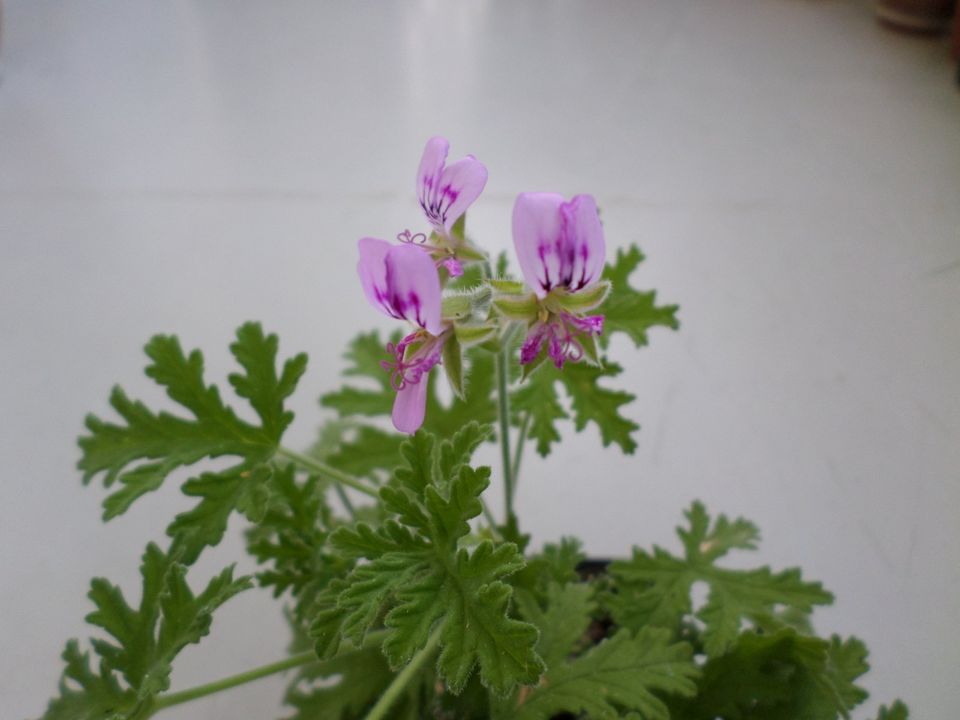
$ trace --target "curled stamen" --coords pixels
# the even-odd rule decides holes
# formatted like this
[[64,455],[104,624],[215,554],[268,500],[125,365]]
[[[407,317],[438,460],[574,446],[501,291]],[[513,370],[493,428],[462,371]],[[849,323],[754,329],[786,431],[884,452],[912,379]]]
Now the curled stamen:
[[603,315],[579,317],[564,312],[534,325],[528,333],[527,337],[521,348],[520,362],[525,365],[535,361],[546,344],[546,352],[559,370],[567,361],[579,362],[587,355],[583,343],[585,337],[596,336],[603,332]]
[[427,239],[426,234],[421,232],[414,234],[413,235],[409,229],[406,229],[397,235],[397,240],[401,242],[422,245],[426,243]]
[[408,386],[419,383],[425,374],[440,362],[441,356],[435,341],[427,340],[408,357],[406,357],[407,348],[416,341],[423,339],[423,333],[416,332],[405,337],[398,344],[390,343],[386,344],[386,350],[395,359],[381,361],[381,367],[390,374],[390,385],[394,391],[399,392]]

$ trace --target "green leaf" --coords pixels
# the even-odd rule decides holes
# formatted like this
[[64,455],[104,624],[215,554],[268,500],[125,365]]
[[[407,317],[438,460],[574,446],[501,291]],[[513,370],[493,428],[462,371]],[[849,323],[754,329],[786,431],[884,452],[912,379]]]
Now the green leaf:
[[533,625],[512,619],[508,612],[512,588],[502,580],[523,567],[523,560],[514,544],[483,541],[471,549],[460,545],[470,530],[469,521],[481,513],[480,495],[489,483],[489,468],[474,469],[465,463],[473,449],[486,435],[476,424],[469,424],[447,442],[438,444],[434,436],[420,431],[402,446],[405,466],[397,470],[390,484],[380,489],[382,504],[390,519],[377,529],[363,523],[338,529],[330,539],[344,555],[366,559],[326,594],[326,604],[311,629],[321,653],[335,652],[341,635],[359,646],[370,629],[381,621],[388,632],[382,648],[393,668],[404,665],[426,644],[433,633],[439,633],[441,650],[437,664],[438,673],[454,694],[461,692],[477,666],[483,683],[499,696],[510,692],[517,683],[534,683],[544,667],[535,650],[537,631]]
[[330,529],[337,525],[325,498],[326,485],[315,475],[298,480],[292,465],[288,465],[273,474],[269,482],[270,498],[265,514],[259,523],[247,531],[248,550],[258,562],[269,566],[256,575],[260,586],[271,588],[275,598],[288,591],[294,601],[292,618],[301,623],[312,619],[317,607],[319,594],[332,579],[344,575],[353,565],[334,550],[327,541]]
[[630,276],[643,259],[643,255],[636,246],[632,246],[625,252],[619,248],[614,262],[606,265],[603,276],[612,285],[610,293],[602,307],[604,318],[604,332],[600,337],[601,346],[606,348],[612,335],[619,332],[628,335],[638,348],[648,343],[647,331],[652,327],[661,326],[676,329],[680,326],[676,317],[677,305],[656,306],[656,295],[654,291],[640,292],[633,289],[629,282]]
[[639,429],[638,425],[620,415],[620,408],[634,400],[635,396],[627,392],[610,390],[600,385],[599,380],[608,377],[617,377],[622,371],[622,367],[603,358],[601,367],[595,367],[582,363],[568,364],[558,376],[571,399],[575,427],[578,432],[583,430],[589,421],[595,423],[599,430],[604,448],[615,442],[625,454],[632,454],[636,448],[636,443],[632,437],[632,433]]
[[879,709],[878,720],[908,720],[909,716],[909,711],[906,705],[901,700],[896,700],[891,707],[883,706]]
[[556,427],[556,423],[569,417],[559,402],[556,386],[557,378],[551,367],[542,367],[511,393],[511,408],[516,416],[529,415],[528,437],[536,441],[536,451],[545,458],[549,453],[553,444],[560,441],[561,436]]
[[291,396],[306,368],[307,356],[301,353],[285,363],[279,376],[277,374],[275,360],[277,356],[279,342],[276,335],[264,335],[259,323],[246,323],[238,329],[236,341],[230,347],[232,353],[245,372],[231,374],[228,378],[238,396],[248,399],[261,421],[261,429],[277,445],[284,432],[294,419],[293,411],[284,410],[284,400]]
[[542,684],[529,694],[513,714],[505,716],[521,720],[547,720],[558,713],[584,714],[594,720],[617,719],[627,711],[636,711],[648,720],[669,720],[670,714],[660,695],[688,696],[695,694],[698,671],[692,660],[692,649],[687,643],[671,643],[670,632],[653,628],[646,628],[635,637],[624,629],[581,656],[548,672]]
[[[142,718],[154,697],[169,688],[173,659],[186,645],[197,642],[209,632],[213,612],[228,599],[251,586],[249,578],[233,579],[233,568],[228,568],[212,579],[204,591],[195,596],[185,581],[186,567],[151,543],[145,552],[141,566],[142,594],[138,608],[131,607],[118,587],[101,578],[92,580],[89,596],[97,609],[86,617],[87,622],[104,630],[111,639],[94,638],[90,641],[100,660],[99,674],[90,672],[88,654],[80,654],[76,641],[69,642],[63,656],[67,664],[61,684],[61,696],[51,701],[45,720],[57,718]],[[66,683],[67,679],[80,687],[75,689]],[[126,687],[120,686],[119,677],[123,678]]]
[[595,607],[593,587],[586,583],[572,583],[565,585],[550,583],[546,593],[546,608],[542,607],[532,592],[524,589],[517,589],[517,605],[523,618],[535,625],[541,631],[537,650],[549,670],[559,666],[578,645],[591,621],[591,616]]
[[865,662],[866,650],[861,642],[853,637],[843,642],[837,635],[829,640],[801,635],[791,628],[782,628],[775,632],[762,634],[750,631],[741,634],[725,654],[708,661],[704,667],[696,697],[677,706],[673,715],[678,719],[707,717],[742,718],[761,720],[834,720],[839,716],[849,719],[851,710],[866,698],[866,692],[853,682],[868,669]]
[[449,404],[441,403],[437,393],[437,372],[431,373],[425,421],[422,429],[441,437],[449,437],[472,421],[483,425],[495,423],[497,416],[497,404],[494,396],[495,382],[494,360],[492,354],[478,347],[467,350],[464,354],[468,360],[464,373],[464,399],[454,397]]
[[632,454],[637,447],[632,434],[639,429],[638,425],[620,414],[621,407],[633,401],[635,396],[627,392],[609,389],[599,384],[604,378],[617,376],[623,371],[620,366],[603,358],[599,367],[581,363],[567,363],[561,371],[550,363],[545,363],[511,393],[511,404],[516,418],[527,414],[530,418],[529,436],[535,440],[538,453],[543,456],[548,455],[554,443],[559,441],[561,436],[555,424],[569,416],[561,404],[557,392],[557,382],[563,387],[570,399],[575,429],[580,432],[590,423],[594,423],[600,432],[602,442],[605,447],[615,442],[626,454]]
[[526,562],[526,566],[511,578],[511,584],[530,592],[542,603],[547,602],[551,586],[555,584],[564,585],[578,580],[577,565],[585,559],[580,542],[575,538],[563,537],[558,544],[549,543],[545,545],[541,553],[529,557]]
[[135,717],[133,710],[136,704],[136,695],[132,689],[123,689],[115,676],[103,663],[97,673],[91,671],[89,654],[80,652],[77,640],[69,640],[61,657],[66,664],[59,686],[59,696],[50,702],[42,720],[119,720]]
[[272,474],[271,468],[263,465],[253,467],[243,464],[218,473],[205,473],[184,483],[182,490],[188,496],[201,498],[200,502],[191,510],[177,515],[166,532],[174,539],[174,548],[182,553],[180,558],[187,564],[193,564],[204,547],[217,545],[224,536],[230,516],[235,509],[241,511],[253,522],[258,522],[264,517],[269,497],[268,482]]
[[[220,509],[213,513],[209,505],[195,511],[193,518],[206,514],[212,524],[206,528],[196,528],[208,544],[218,543],[230,508],[223,503],[230,496],[251,510],[257,503],[252,497],[259,492],[238,480],[239,476],[270,460],[279,445],[283,433],[294,417],[291,411],[284,410],[284,400],[291,395],[306,366],[306,355],[300,354],[285,362],[279,374],[276,369],[277,336],[264,334],[259,324],[248,323],[240,327],[231,350],[244,371],[228,378],[240,396],[248,400],[261,421],[257,426],[239,418],[233,409],[224,403],[216,386],[206,384],[203,375],[203,358],[198,350],[185,355],[176,337],[157,335],[146,345],[146,353],[152,362],[145,370],[189,416],[151,411],[143,402],[130,400],[121,388],[114,388],[110,403],[125,422],[116,425],[90,414],[85,422],[90,433],[78,440],[83,454],[78,466],[84,472],[84,483],[101,474],[107,488],[119,481],[120,488],[104,499],[105,520],[123,513],[141,496],[160,487],[168,475],[179,467],[190,466],[205,458],[232,456],[241,462],[223,473],[210,473],[184,485],[186,493],[221,498]],[[192,545],[184,560],[191,563],[200,549]],[[225,488],[213,488],[215,482],[224,482]]]
[[710,656],[722,655],[735,639],[744,621],[759,623],[771,617],[779,606],[783,606],[807,613],[816,605],[829,604],[833,598],[818,582],[803,582],[799,569],[793,568],[776,573],[765,567],[753,570],[728,570],[714,566],[714,561],[733,548],[754,548],[758,535],[755,526],[741,519],[731,522],[721,515],[712,527],[702,504],[696,502],[687,513],[690,529],[677,528],[686,550],[685,558],[678,558],[657,547],[650,553],[635,548],[632,560],[612,563],[610,570],[616,585],[616,592],[604,595],[604,601],[619,625],[635,629],[651,624],[676,630],[692,610],[690,594],[693,583],[700,581],[707,583],[710,589],[706,604],[696,615],[706,626],[702,635],[705,651]]
[[405,436],[395,432],[386,431],[370,425],[359,425],[345,434],[334,451],[324,458],[327,463],[352,475],[372,478],[378,480],[386,473],[391,472],[398,462],[400,448]]
[[[390,386],[389,374],[384,370],[380,363],[387,358],[386,346],[376,331],[359,335],[352,340],[344,356],[350,363],[342,373],[349,377],[366,378],[373,389],[365,389],[348,386],[322,396],[321,401],[322,406],[333,408],[342,418],[352,415],[375,416],[390,416],[396,392]],[[391,343],[399,342],[401,336],[398,331],[391,335]]]

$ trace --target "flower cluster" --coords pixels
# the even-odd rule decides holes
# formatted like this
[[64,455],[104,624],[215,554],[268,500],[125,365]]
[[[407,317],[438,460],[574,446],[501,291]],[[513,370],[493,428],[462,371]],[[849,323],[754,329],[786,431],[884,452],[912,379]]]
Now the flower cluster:
[[[376,309],[411,326],[411,333],[386,348],[392,359],[381,362],[397,395],[391,417],[397,430],[412,434],[422,425],[425,415],[428,373],[450,352],[459,353],[463,346],[488,340],[505,332],[512,323],[523,323],[528,331],[519,353],[526,374],[548,358],[561,370],[566,361],[598,363],[595,339],[603,331],[603,315],[589,313],[604,303],[610,285],[601,279],[605,260],[605,241],[594,198],[581,194],[568,201],[554,193],[520,193],[515,202],[512,221],[514,246],[525,283],[488,277],[472,296],[444,296],[444,285],[463,274],[465,265],[479,262],[488,267],[486,254],[465,237],[463,219],[468,208],[480,195],[487,181],[487,168],[472,155],[447,165],[449,142],[436,136],[427,142],[416,177],[417,199],[432,229],[429,234],[405,230],[397,235],[399,245],[369,237],[360,239],[358,273],[366,297]],[[455,392],[462,392],[462,382],[447,370]]]

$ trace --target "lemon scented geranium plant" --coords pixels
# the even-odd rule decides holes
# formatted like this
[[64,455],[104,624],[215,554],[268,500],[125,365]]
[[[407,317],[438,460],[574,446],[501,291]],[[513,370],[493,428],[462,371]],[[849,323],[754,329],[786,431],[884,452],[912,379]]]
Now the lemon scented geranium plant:
[[[165,389],[178,411],[156,411],[116,387],[110,396],[113,418],[87,417],[79,464],[85,483],[102,482],[105,521],[122,514],[184,467],[191,470],[181,490],[194,501],[142,555],[140,597],[130,597],[107,579],[95,578],[88,594],[94,638],[66,643],[60,688],[42,717],[46,720],[146,720],[176,705],[276,673],[289,673],[286,720],[635,718],[651,720],[846,719],[867,694],[856,682],[867,669],[865,645],[855,638],[817,636],[809,615],[834,597],[795,568],[734,570],[721,563],[729,552],[756,549],[759,530],[744,518],[711,517],[700,502],[686,510],[676,551],[637,548],[612,563],[588,562],[574,537],[533,549],[512,504],[523,459],[528,450],[547,457],[564,432],[595,426],[604,445],[632,454],[638,426],[620,412],[634,397],[609,385],[622,371],[606,354],[610,337],[622,332],[640,349],[654,328],[677,329],[677,308],[633,287],[629,277],[643,258],[636,246],[609,256],[595,200],[588,194],[521,193],[512,216],[515,261],[491,258],[465,230],[465,212],[482,194],[488,169],[472,155],[448,164],[448,142],[437,136],[427,144],[416,177],[416,195],[426,221],[422,232],[402,231],[393,243],[369,236],[358,240],[358,269],[361,291],[374,309],[397,321],[390,338],[362,332],[348,345],[346,383],[320,400],[332,414],[309,451],[290,450],[283,437],[294,416],[285,405],[308,366],[303,353],[280,360],[278,339],[253,322],[240,327],[230,348],[239,368],[227,380],[235,397],[250,406],[257,420],[248,422],[228,404],[227,393],[207,380],[200,351],[185,352],[175,336],[155,336],[146,346],[148,376]],[[217,607],[256,586],[270,591],[287,613],[293,635],[288,656],[241,674],[186,689],[170,687],[172,666],[181,650],[207,636]],[[246,518],[246,548],[261,570],[239,578],[230,566],[203,583],[188,575],[201,554],[221,541],[232,516]],[[500,446],[499,467],[476,466],[471,457],[484,442]],[[879,712],[885,720],[906,719],[906,708],[899,701]],[[690,593],[695,582],[709,586],[705,604],[695,608]],[[502,479],[502,504],[488,497],[493,473]],[[448,382],[454,400],[442,403],[436,387]]]

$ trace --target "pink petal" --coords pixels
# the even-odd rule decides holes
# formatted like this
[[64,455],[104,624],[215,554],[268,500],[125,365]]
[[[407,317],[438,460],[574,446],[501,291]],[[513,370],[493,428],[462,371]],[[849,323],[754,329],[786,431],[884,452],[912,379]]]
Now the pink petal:
[[390,246],[385,258],[386,283],[388,290],[387,303],[396,316],[402,317],[423,328],[433,335],[439,335],[442,331],[441,289],[439,275],[433,260],[430,255],[418,246],[406,245]]
[[413,434],[420,428],[424,421],[428,382],[428,376],[423,376],[419,382],[407,385],[397,393],[392,414],[392,420],[395,427],[399,432]]
[[562,248],[563,229],[560,208],[564,201],[563,197],[554,193],[521,193],[517,198],[514,205],[512,223],[514,244],[521,270],[526,281],[540,298],[545,297],[550,289],[559,285],[560,273],[560,252]]
[[391,245],[386,241],[374,238],[364,237],[358,241],[359,258],[358,267],[358,272],[363,290],[370,304],[378,310],[392,317],[399,317],[387,301],[389,290],[387,282],[386,257]]
[[564,223],[567,262],[564,267],[565,283],[573,292],[592,284],[599,280],[603,272],[605,260],[605,240],[595,201],[591,195],[581,194],[561,206],[561,212]]
[[417,175],[417,196],[422,206],[426,211],[435,188],[439,184],[449,149],[449,143],[444,137],[436,136],[429,139],[426,144],[421,160]]
[[448,166],[443,171],[437,191],[443,210],[442,220],[444,228],[448,233],[456,221],[479,196],[484,189],[488,176],[488,171],[484,164],[477,160],[472,156],[468,156]]

